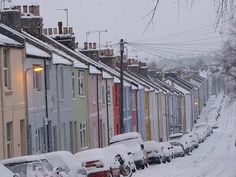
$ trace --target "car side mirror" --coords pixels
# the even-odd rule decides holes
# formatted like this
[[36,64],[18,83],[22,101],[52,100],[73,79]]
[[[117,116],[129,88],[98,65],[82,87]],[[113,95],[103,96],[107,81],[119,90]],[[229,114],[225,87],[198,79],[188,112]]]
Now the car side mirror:
[[128,152],[128,155],[132,155],[132,153],[130,152]]
[[64,170],[60,167],[55,167],[57,168],[53,168],[53,170],[54,174],[58,174]]
[[21,176],[17,173],[12,176],[14,177],[19,177]]
[[144,146],[145,145],[141,144],[141,149],[144,150]]

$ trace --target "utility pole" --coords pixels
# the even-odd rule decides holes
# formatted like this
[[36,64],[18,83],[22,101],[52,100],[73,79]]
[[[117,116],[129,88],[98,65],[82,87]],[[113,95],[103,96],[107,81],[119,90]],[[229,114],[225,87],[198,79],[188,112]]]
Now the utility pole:
[[124,120],[123,111],[123,63],[124,47],[124,42],[122,38],[120,41],[120,56],[121,54],[120,58],[121,56],[120,61],[120,134],[124,132],[124,128],[123,125],[124,127],[123,118]]

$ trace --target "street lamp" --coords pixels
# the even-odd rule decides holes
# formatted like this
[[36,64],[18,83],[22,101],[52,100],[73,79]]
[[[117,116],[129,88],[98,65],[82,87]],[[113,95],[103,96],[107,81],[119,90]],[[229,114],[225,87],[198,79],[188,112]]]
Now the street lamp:
[[24,71],[24,75],[25,91],[25,96],[26,114],[27,132],[27,143],[28,147],[27,148],[29,154],[30,147],[31,145],[29,127],[28,107],[28,98],[27,81],[27,73],[32,70],[32,71],[36,73],[40,73],[44,71],[45,89],[45,101],[46,117],[44,121],[45,131],[45,142],[46,146],[45,146],[47,153],[49,149],[48,126],[48,111],[47,94],[47,87],[46,76],[47,78],[46,71],[46,60],[44,60],[44,66],[38,65],[33,65],[32,67],[28,68]]
[[69,17],[68,10],[67,8],[63,9],[55,9],[57,10],[61,10],[66,12],[66,18],[67,28],[67,32],[69,27],[69,26],[68,22],[69,24],[68,19],[68,15]]

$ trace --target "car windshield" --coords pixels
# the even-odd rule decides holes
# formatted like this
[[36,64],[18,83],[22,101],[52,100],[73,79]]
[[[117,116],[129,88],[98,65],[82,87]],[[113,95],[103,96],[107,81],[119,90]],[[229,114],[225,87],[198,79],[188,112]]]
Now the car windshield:
[[8,170],[10,170],[14,173],[16,173],[20,175],[20,177],[27,177],[27,168],[29,164],[30,163],[19,163],[21,164],[17,164],[8,166],[6,167],[10,169]]

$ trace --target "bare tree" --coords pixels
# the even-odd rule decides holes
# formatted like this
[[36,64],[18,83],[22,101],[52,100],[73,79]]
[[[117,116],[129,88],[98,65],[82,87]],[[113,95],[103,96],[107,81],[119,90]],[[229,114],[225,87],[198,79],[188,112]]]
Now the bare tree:
[[[236,0],[211,0],[214,1],[214,6],[216,9],[216,28],[220,27],[223,28],[226,21],[230,21],[229,20],[234,18],[236,11]],[[143,18],[149,17],[150,18],[146,26],[145,31],[146,31],[148,27],[153,26],[153,21],[158,9],[157,8],[160,1],[161,0],[152,0],[155,1],[154,6],[154,8],[149,11]],[[195,1],[198,1],[196,0],[178,0],[174,2],[177,2],[179,8],[179,4],[183,1],[190,7],[192,7]]]

